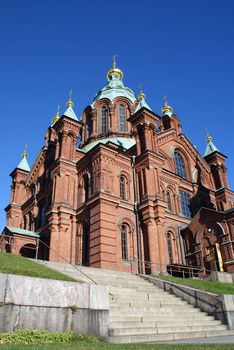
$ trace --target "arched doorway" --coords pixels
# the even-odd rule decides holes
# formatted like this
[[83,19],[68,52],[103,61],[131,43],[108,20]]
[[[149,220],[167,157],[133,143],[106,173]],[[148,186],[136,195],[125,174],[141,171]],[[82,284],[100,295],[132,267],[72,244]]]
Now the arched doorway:
[[36,245],[32,244],[29,243],[29,244],[24,245],[20,250],[20,255],[28,258],[32,258],[34,259],[36,255]]

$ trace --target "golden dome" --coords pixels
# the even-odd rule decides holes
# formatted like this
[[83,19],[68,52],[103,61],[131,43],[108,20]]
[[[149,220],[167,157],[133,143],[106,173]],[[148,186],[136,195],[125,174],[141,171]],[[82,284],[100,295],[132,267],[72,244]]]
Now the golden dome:
[[206,140],[208,143],[212,141],[212,139],[213,139],[211,135],[210,136],[207,129],[206,132],[207,130],[206,135]]
[[161,109],[162,113],[162,114],[166,114],[166,112],[168,112],[173,113],[173,109],[172,107],[168,105],[168,103],[166,99],[167,99],[166,95],[164,98],[164,107]]
[[113,75],[118,75],[121,80],[122,80],[123,76],[123,73],[121,69],[117,68],[116,67],[116,55],[113,56],[113,61],[112,68],[107,72],[107,76],[108,80],[111,80]]
[[22,158],[27,158],[27,153],[26,148],[22,153],[22,155],[21,153]]
[[56,115],[52,118],[52,124],[56,123],[59,119],[60,117],[59,111],[60,107],[58,104],[57,109]]
[[140,92],[138,96],[138,99],[141,100],[141,99],[145,99],[146,95],[144,94],[142,90],[142,85],[144,84],[141,83],[139,84]]
[[66,104],[67,107],[70,108],[68,107],[73,107],[74,105],[73,101],[72,100],[72,90],[70,90],[69,95],[69,99]]

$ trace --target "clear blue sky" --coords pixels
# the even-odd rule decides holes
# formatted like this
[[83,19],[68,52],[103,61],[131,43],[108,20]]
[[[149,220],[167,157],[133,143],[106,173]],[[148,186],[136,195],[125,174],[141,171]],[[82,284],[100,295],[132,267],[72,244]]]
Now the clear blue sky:
[[183,131],[203,154],[206,145],[205,138],[205,130],[207,126],[216,146],[229,157],[227,162],[229,183],[234,190],[234,149],[233,145],[234,105],[234,0],[169,0],[165,1],[151,0],[121,0],[117,1],[105,0],[0,0],[0,43],[1,47],[0,64],[1,147],[0,160],[1,167],[0,178],[0,230],[5,224],[5,213],[3,209],[9,203],[11,181],[9,174],[20,162],[24,144],[28,143],[28,160],[31,167],[44,141],[44,135],[59,102],[64,112],[69,89],[73,89],[74,109],[78,115],[91,102],[97,90],[103,87],[106,82],[106,73],[111,64],[113,53],[118,55],[117,64],[124,72],[124,83],[137,93],[139,83],[143,81],[143,89],[147,97],[147,102],[156,113],[160,113],[163,95],[167,95],[169,103],[180,118],[183,126]]

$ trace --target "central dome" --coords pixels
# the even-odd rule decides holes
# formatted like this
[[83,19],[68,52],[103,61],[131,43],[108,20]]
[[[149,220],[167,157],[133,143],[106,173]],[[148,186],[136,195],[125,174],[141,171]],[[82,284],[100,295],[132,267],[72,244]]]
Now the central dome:
[[107,75],[108,83],[99,91],[97,93],[95,97],[92,105],[97,101],[106,98],[112,101],[117,97],[124,97],[128,99],[133,103],[136,101],[136,97],[133,91],[129,88],[124,86],[122,79],[123,77],[123,73],[121,69],[117,68],[116,67],[114,63],[113,66],[108,72]]

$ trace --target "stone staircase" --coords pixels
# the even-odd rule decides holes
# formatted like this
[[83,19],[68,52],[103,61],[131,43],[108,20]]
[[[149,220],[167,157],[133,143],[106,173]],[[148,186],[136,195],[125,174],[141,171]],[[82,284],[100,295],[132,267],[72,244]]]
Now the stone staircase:
[[57,263],[37,261],[53,269],[66,274],[81,281],[89,283],[96,282],[96,283],[109,286],[110,296],[109,327],[109,336],[106,341],[113,343],[135,343],[158,342],[164,342],[176,340],[211,337],[234,335],[234,331],[229,330],[217,320],[182,300],[160,289],[138,276],[129,273],[103,269],[91,268],[80,266],[78,267],[80,271],[76,270],[72,265]]

